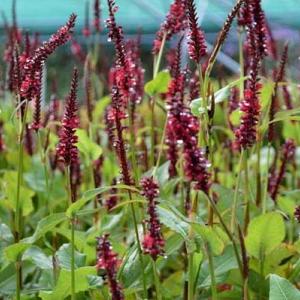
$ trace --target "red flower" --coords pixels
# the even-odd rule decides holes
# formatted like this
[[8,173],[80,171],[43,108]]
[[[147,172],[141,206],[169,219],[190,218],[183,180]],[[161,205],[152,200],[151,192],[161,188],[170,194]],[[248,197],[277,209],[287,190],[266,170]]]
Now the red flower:
[[112,70],[111,79],[112,77],[111,86],[117,86],[120,95],[120,99],[126,107],[129,99],[130,91],[132,87],[130,64],[126,54],[124,38],[123,31],[122,27],[117,25],[115,17],[115,13],[117,12],[118,8],[115,4],[115,0],[108,0],[109,12],[109,17],[106,23],[109,30],[108,36],[110,40],[115,44],[116,58],[115,66]]
[[[113,115],[114,122],[115,125],[116,137],[113,137],[113,144],[116,150],[117,156],[118,156],[122,175],[123,183],[127,185],[131,185],[132,184],[131,177],[128,164],[126,152],[124,139],[123,136],[123,130],[124,128],[121,122],[123,116],[125,116],[121,106],[120,104],[121,100],[119,91],[117,87],[113,87],[112,90],[112,104],[111,104]],[[113,123],[111,122],[110,122],[111,126]],[[110,118],[107,119],[111,120]]]
[[142,99],[144,94],[144,74],[145,70],[143,69],[141,59],[139,45],[140,47],[139,42],[136,38],[136,40],[127,40],[125,47],[126,47],[126,51],[129,67],[129,71],[131,75],[130,81],[129,98],[131,104],[135,105],[141,102]]
[[142,190],[141,194],[148,200],[148,211],[149,219],[146,221],[148,225],[148,231],[144,238],[143,245],[144,252],[150,255],[155,261],[159,255],[163,255],[164,251],[163,249],[165,244],[161,231],[161,226],[156,210],[156,206],[159,202],[154,198],[157,198],[159,194],[159,188],[157,184],[153,179],[154,178],[146,177],[141,180],[140,185],[141,183]]
[[187,27],[187,20],[185,10],[185,0],[174,0],[174,1],[171,5],[168,13],[164,22],[161,26],[159,30],[156,34],[156,38],[155,38],[153,47],[153,51],[154,55],[159,53],[164,35],[166,35],[166,40],[171,40],[172,36],[181,31],[185,30]]
[[258,47],[258,50],[261,57],[263,57],[268,54],[267,43],[266,26],[267,28],[264,11],[262,9],[261,4],[261,0],[252,0],[251,7],[251,8],[253,19],[251,26],[255,32],[256,38],[257,44],[256,42],[256,47]]
[[252,21],[252,17],[249,5],[249,1],[245,1],[242,6],[239,12],[238,17],[238,25],[241,26],[246,27],[250,25]]
[[31,52],[31,46],[29,34],[30,33],[26,32],[25,37],[25,47],[23,52],[20,56],[20,66],[23,67],[28,57],[29,59]]
[[34,106],[33,123],[31,124],[31,128],[37,132],[42,126],[41,121],[41,105],[42,89],[43,71],[43,65],[41,65],[41,69],[39,72],[40,76],[39,81],[39,88],[40,88],[39,92],[35,97]]
[[124,298],[123,292],[121,287],[117,280],[117,272],[119,264],[119,261],[117,257],[117,254],[112,251],[111,245],[108,239],[109,235],[107,234],[97,239],[97,269],[103,269],[106,271],[108,283],[110,288],[111,295],[113,300],[123,300]]
[[72,14],[69,19],[65,26],[61,27],[56,33],[52,35],[48,41],[43,43],[43,45],[36,49],[31,57],[27,58],[27,59],[24,65],[24,78],[22,82],[20,92],[21,92],[21,96],[29,100],[31,100],[38,95],[40,88],[40,81],[39,83],[40,75],[40,67],[43,62],[60,46],[67,42],[70,38],[73,29],[75,25],[76,15]]
[[68,97],[64,115],[62,121],[62,127],[60,132],[59,143],[57,147],[57,153],[60,159],[63,161],[66,166],[70,166],[73,162],[75,165],[78,161],[78,150],[76,145],[77,141],[77,137],[75,133],[76,129],[77,129],[79,124],[79,120],[77,114],[77,105],[76,101],[77,97],[76,92],[77,94],[78,78],[78,72],[76,68],[74,68],[73,76],[71,86],[70,92]]
[[210,179],[210,175],[207,169],[208,167],[208,161],[206,160],[204,152],[200,149],[195,146],[192,148],[184,147],[184,169],[185,175],[190,181],[195,183],[194,189],[200,190],[208,194],[209,189],[210,185],[209,181]]
[[101,31],[100,16],[101,11],[100,6],[100,2],[99,0],[95,0],[94,3],[94,20],[93,24],[96,31],[96,32],[100,32]]
[[189,24],[189,32],[188,36],[189,40],[188,42],[189,50],[189,54],[191,59],[198,63],[202,57],[206,55],[207,50],[206,47],[204,34],[198,26],[198,19],[196,11],[196,7],[194,1],[195,0],[186,0],[187,16],[188,16]]
[[248,48],[250,59],[249,73],[249,77],[246,88],[244,92],[244,100],[240,104],[240,108],[243,113],[241,119],[241,123],[240,127],[236,130],[235,134],[237,139],[238,144],[244,149],[252,147],[256,141],[257,126],[260,112],[259,94],[261,87],[259,80],[258,74],[261,62],[262,54],[259,49],[257,45],[259,38],[257,31],[258,30],[251,22],[251,26],[248,30],[248,34],[249,48]]

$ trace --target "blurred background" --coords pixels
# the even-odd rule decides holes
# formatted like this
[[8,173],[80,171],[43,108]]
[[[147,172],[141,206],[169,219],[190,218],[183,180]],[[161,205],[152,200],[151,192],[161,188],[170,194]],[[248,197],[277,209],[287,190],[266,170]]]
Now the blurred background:
[[[15,7],[17,22],[24,32],[27,31],[33,35],[38,32],[40,41],[47,39],[51,33],[55,32],[57,28],[65,23],[69,15],[73,12],[78,15],[78,21],[76,27],[75,40],[82,47],[83,51],[88,48],[89,44],[94,43],[95,39],[93,35],[87,37],[83,36],[84,29],[93,19],[93,0],[16,0]],[[172,0],[115,0],[119,8],[117,15],[117,22],[123,26],[126,38],[130,38],[140,35],[143,63],[147,67],[152,64],[151,48],[156,32],[165,18]],[[300,20],[300,0],[262,0],[262,4],[266,14],[268,22],[275,40],[278,42],[279,50],[285,42],[289,42],[290,48],[290,58],[293,62],[291,70],[293,76],[300,78],[299,68]],[[208,45],[208,50],[213,45],[217,34],[236,0],[196,0],[200,25],[205,32]],[[59,50],[57,54],[48,61],[49,76],[55,76],[63,85],[66,79],[65,73],[69,71],[76,60],[71,54],[76,50],[69,44]],[[233,27],[218,59],[225,72],[234,74],[239,72],[239,66],[237,56],[238,49],[237,30]],[[112,45],[108,42],[104,22],[107,17],[107,0],[100,0],[101,8],[102,31],[97,40],[102,45],[98,55],[105,57],[105,62],[109,65],[113,55]],[[14,0],[0,0],[0,10],[2,18],[1,27],[1,45],[5,46],[5,24],[11,24],[13,19],[12,8]],[[171,47],[177,42],[173,39],[167,47]],[[187,61],[187,56],[182,59]],[[55,63],[56,67],[51,70]],[[60,66],[58,70],[57,63]]]

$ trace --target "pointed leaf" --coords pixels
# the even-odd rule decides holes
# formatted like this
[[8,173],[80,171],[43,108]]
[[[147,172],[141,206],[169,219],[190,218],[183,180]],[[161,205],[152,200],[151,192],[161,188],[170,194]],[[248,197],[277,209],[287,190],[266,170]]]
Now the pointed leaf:
[[64,213],[57,213],[46,217],[40,221],[38,223],[36,230],[33,235],[32,237],[26,238],[22,240],[25,243],[33,243],[36,241],[49,231],[50,231],[54,228],[60,223],[68,219]]
[[271,212],[255,218],[250,222],[247,236],[245,240],[247,250],[249,254],[259,259],[260,259],[262,255],[266,255],[281,244],[285,237],[285,227],[284,222],[282,217],[279,213]]
[[[68,270],[71,270],[71,244],[63,244],[56,253],[57,258],[61,267]],[[84,266],[85,264],[86,259],[86,255],[81,253],[77,251],[75,251],[75,268],[79,268]]]
[[279,276],[275,274],[271,274],[270,279],[270,293],[269,300],[295,300],[300,299],[300,291],[293,286],[288,280]]
[[167,70],[159,72],[155,78],[147,83],[146,82],[145,89],[146,93],[150,95],[151,96],[162,93],[166,93],[168,89],[169,81],[170,83],[171,77],[169,71],[165,71]]

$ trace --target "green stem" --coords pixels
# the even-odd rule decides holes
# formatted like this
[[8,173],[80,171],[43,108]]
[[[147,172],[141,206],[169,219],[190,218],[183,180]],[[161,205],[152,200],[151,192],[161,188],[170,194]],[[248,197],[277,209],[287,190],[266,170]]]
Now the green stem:
[[[155,104],[156,106],[155,96],[152,96],[151,99],[151,142],[150,161],[150,165],[153,166],[154,166],[154,162],[155,142]],[[157,58],[155,56],[153,71],[153,80],[157,76],[159,69],[165,44],[166,40],[167,33],[164,33],[161,46]]]
[[157,170],[160,164],[161,159],[163,151],[163,147],[165,139],[166,134],[167,124],[168,119],[166,118],[165,122],[162,136],[160,144],[159,153],[158,151],[158,156],[155,167],[154,168],[152,174],[152,176],[155,176]]
[[162,300],[162,297],[160,291],[160,283],[157,269],[156,264],[156,263],[152,258],[152,263],[154,279],[156,294],[156,299],[158,300]]
[[[193,300],[195,291],[194,286],[195,279],[194,268],[194,255],[193,253],[189,253],[188,256],[188,300]],[[198,210],[199,201],[198,197],[198,193],[196,193],[192,203],[192,206],[190,214],[190,218],[191,222],[194,222],[196,218]],[[193,229],[194,228],[190,227],[189,234],[189,239],[192,240],[193,238]],[[187,254],[189,251],[187,247]]]
[[225,232],[232,243],[234,252],[236,257],[236,258],[239,268],[242,278],[243,276],[243,268],[241,260],[239,254],[238,248],[235,240],[232,233],[227,226],[222,217],[222,216],[213,200],[209,197],[207,196],[206,198],[210,203],[214,210],[214,211],[218,217],[221,224]]
[[261,163],[261,140],[259,140],[259,141],[257,144],[257,156],[256,173],[256,206],[259,207],[261,206],[262,198],[262,194],[261,177],[260,167]]
[[[147,299],[147,288],[146,279],[145,268],[142,250],[141,244],[139,236],[138,229],[137,220],[134,205],[132,202],[130,204],[133,220],[135,233],[137,242],[139,257],[142,269],[142,277],[144,298],[142,299]],[[128,191],[129,198],[131,202],[132,201],[132,196],[130,191]]]
[[[201,64],[198,64],[198,68],[200,85],[200,93],[202,97],[202,104],[201,108],[203,111],[200,117],[200,119],[202,130],[199,131],[199,143],[201,144],[202,139],[204,143],[204,146],[209,148],[208,135],[209,137],[208,130],[208,101],[207,97],[208,93],[208,89],[209,77],[205,75],[204,79],[203,77]],[[208,149],[208,152],[210,152],[210,149]]]
[[46,187],[46,198],[47,204],[50,214],[54,213],[53,212],[51,206],[51,204],[49,200],[50,195],[49,190],[49,184],[47,168],[46,161],[46,156],[43,150],[44,150],[43,146],[42,145],[42,141],[41,136],[39,131],[37,131],[37,137],[39,145],[39,150],[41,162],[43,166],[44,175],[45,179]]
[[242,150],[240,157],[240,159],[237,172],[238,172],[237,178],[234,195],[232,210],[231,219],[231,232],[233,232],[234,234],[235,229],[236,215],[237,205],[239,192],[239,188],[241,180],[241,175],[243,160],[244,154],[244,150]]
[[[260,272],[261,280],[264,280],[264,255],[261,255],[260,264]],[[262,300],[263,300],[263,285],[264,287],[263,281],[260,285],[259,283],[259,298],[257,299]]]
[[208,258],[209,268],[211,280],[211,284],[212,300],[218,300],[217,293],[217,289],[215,276],[213,260],[212,252],[211,251],[208,244],[206,242],[205,247],[205,248]]
[[74,300],[76,299],[75,292],[75,219],[76,218],[72,217],[71,222],[71,299]]
[[150,158],[150,166],[154,166],[155,156],[155,115],[154,117],[155,109],[155,96],[152,96],[150,101],[151,103],[151,141]]
[[131,112],[130,107],[130,103],[129,106],[129,118],[130,136],[130,141],[131,159],[132,167],[134,175],[135,182],[138,182],[139,180],[139,170],[136,158],[136,152],[135,137],[134,118],[134,117]]
[[161,45],[160,50],[156,59],[155,60],[153,71],[153,79],[155,78],[158,73],[161,61],[164,48],[166,40],[167,34],[168,33],[164,33]]
[[[73,215],[72,216],[70,222],[71,220],[71,299],[74,300],[76,299],[75,292],[75,219]],[[70,167],[69,165],[66,169],[67,184],[68,198],[70,205],[72,204],[71,187],[71,176]]]
[[[17,187],[16,202],[15,225],[15,241],[16,243],[20,241],[22,233],[22,226],[21,222],[22,216],[22,205],[20,202],[20,196],[21,186],[23,175],[23,155],[24,157],[23,141],[25,128],[27,113],[28,104],[26,100],[24,106],[25,104],[23,120],[20,115],[19,132],[19,141],[18,166]],[[22,281],[22,261],[20,255],[16,262],[16,299],[19,300],[21,299]]]
[[244,187],[245,195],[245,202],[244,221],[244,234],[248,233],[247,232],[248,225],[250,221],[250,197],[249,192],[250,194],[249,187],[249,182],[248,167],[247,158],[248,160],[247,150],[245,150],[245,153],[243,159],[243,166],[245,177]]
[[268,185],[269,173],[270,155],[271,149],[271,145],[269,142],[268,146],[267,155],[267,163],[265,179],[265,185],[263,198],[262,207],[262,214],[265,214],[266,212],[266,206],[268,195]]
[[190,253],[188,257],[188,300],[194,300],[194,269],[193,271],[194,266],[193,262],[194,260],[193,253]]
[[24,113],[23,119],[20,123],[20,131],[19,144],[18,165],[17,189],[16,202],[16,210],[15,225],[15,229],[19,240],[21,237],[21,223],[22,209],[20,201],[20,195],[21,185],[23,174],[23,158],[24,154],[23,147],[23,141],[25,128],[27,111],[27,102],[24,104],[26,105]]

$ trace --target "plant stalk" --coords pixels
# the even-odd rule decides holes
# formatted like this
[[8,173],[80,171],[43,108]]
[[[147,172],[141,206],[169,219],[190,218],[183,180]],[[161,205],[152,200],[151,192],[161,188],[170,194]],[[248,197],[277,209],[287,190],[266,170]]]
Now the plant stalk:
[[162,300],[162,296],[160,292],[160,284],[158,272],[156,264],[156,263],[152,258],[152,263],[154,279],[156,294],[156,299],[158,300]]
[[268,191],[269,173],[270,155],[271,149],[271,145],[269,142],[268,146],[267,155],[267,163],[265,179],[265,183],[263,199],[262,206],[262,214],[265,214],[266,212],[266,207],[268,195]]
[[209,268],[211,280],[211,284],[212,300],[218,300],[217,291],[216,281],[214,269],[213,257],[212,254],[211,249],[210,249],[208,244],[206,242],[205,247],[205,248],[208,258]]
[[[71,299],[74,300],[76,299],[75,290],[75,217],[72,215],[70,222],[71,222]],[[68,197],[70,206],[72,204],[71,187],[71,176],[70,167],[69,165],[66,169],[67,185]]]
[[235,226],[237,211],[237,205],[239,193],[239,188],[241,180],[241,176],[242,168],[244,157],[244,151],[243,148],[240,157],[240,159],[238,167],[238,173],[237,178],[234,195],[232,210],[231,217],[231,231],[233,234],[235,230]]
[[194,300],[194,280],[193,263],[193,253],[190,253],[188,256],[188,300]]
[[245,177],[244,189],[245,191],[245,202],[244,221],[244,234],[246,235],[249,222],[250,222],[250,201],[249,180],[248,169],[248,165],[247,158],[248,160],[247,149],[243,158],[243,166]]
[[[17,187],[16,202],[15,225],[15,242],[17,243],[20,241],[22,233],[22,226],[21,222],[22,216],[22,204],[20,200],[21,185],[23,177],[23,162],[24,152],[23,143],[26,120],[27,115],[28,103],[25,99],[25,104],[23,119],[21,113],[22,108],[20,106],[20,111],[19,134],[19,141],[18,166]],[[19,300],[21,299],[22,281],[22,261],[19,255],[16,264],[16,299]]]
[[[141,244],[139,236],[138,229],[136,214],[134,206],[135,205],[131,202],[130,205],[131,210],[133,219],[135,234],[137,242],[139,257],[142,269],[142,277],[144,298],[142,299],[147,299],[147,286],[146,281],[145,268],[142,250]],[[132,195],[130,191],[128,191],[129,198],[132,202]]]

